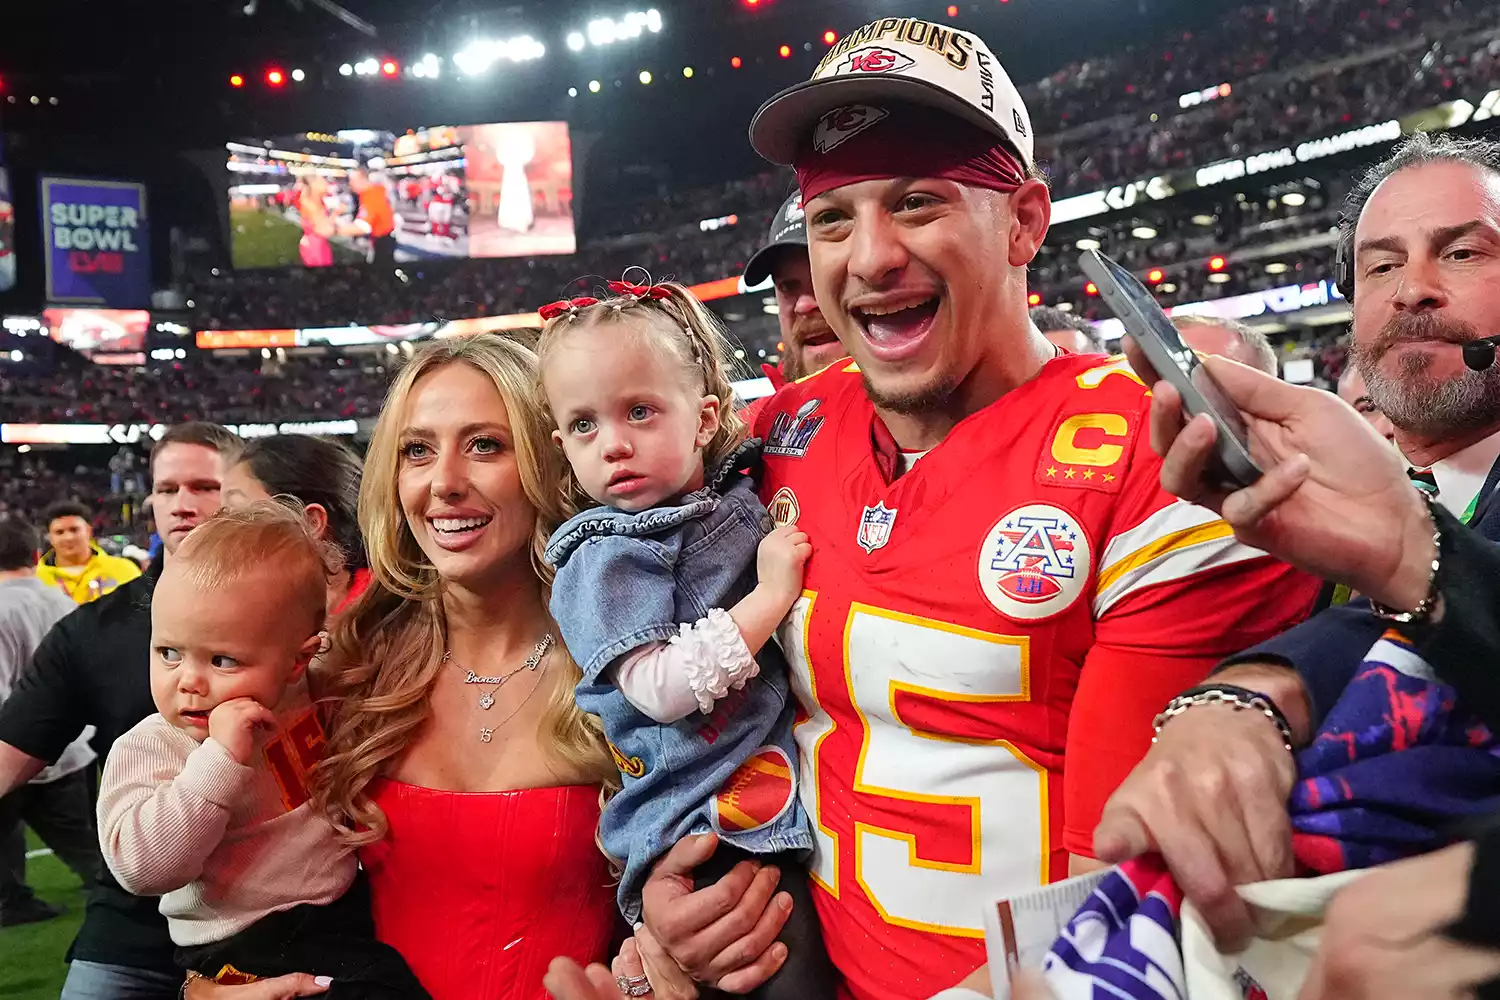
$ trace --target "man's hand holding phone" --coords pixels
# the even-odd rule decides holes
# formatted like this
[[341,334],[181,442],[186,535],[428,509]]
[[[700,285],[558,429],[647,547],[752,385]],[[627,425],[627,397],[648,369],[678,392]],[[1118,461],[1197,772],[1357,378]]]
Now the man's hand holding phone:
[[1188,419],[1177,391],[1159,377],[1138,346],[1127,339],[1124,349],[1136,373],[1152,388],[1151,431],[1153,449],[1163,458],[1161,483],[1168,492],[1221,513],[1241,541],[1277,556],[1312,574],[1338,580],[1391,607],[1415,607],[1426,594],[1434,533],[1424,502],[1410,484],[1400,455],[1350,407],[1332,393],[1290,384],[1223,357],[1203,358],[1203,367],[1245,422],[1250,453],[1264,473],[1255,484],[1231,491],[1215,484],[1210,469],[1216,447],[1217,427],[1206,414]]

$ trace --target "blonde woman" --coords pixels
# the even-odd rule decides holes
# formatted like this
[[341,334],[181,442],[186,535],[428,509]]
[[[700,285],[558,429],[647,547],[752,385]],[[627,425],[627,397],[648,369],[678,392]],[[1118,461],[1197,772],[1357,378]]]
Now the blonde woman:
[[336,232],[337,228],[327,209],[325,201],[328,191],[328,181],[322,176],[311,172],[299,177],[296,182],[296,209],[304,232],[299,242],[299,254],[304,267],[324,267],[333,265],[333,254],[330,239]]
[[435,1000],[529,1000],[545,996],[542,977],[554,955],[595,962],[605,957],[616,922],[610,872],[594,841],[602,782],[616,773],[596,721],[579,713],[571,693],[580,673],[558,640],[547,609],[548,583],[540,575],[539,489],[557,480],[554,455],[533,445],[547,438],[534,354],[513,340],[481,335],[429,345],[415,356],[394,383],[369,447],[358,509],[373,581],[335,628],[332,650],[316,681],[330,708],[327,751],[318,775],[318,800],[359,851],[369,873],[377,934],[400,951]]

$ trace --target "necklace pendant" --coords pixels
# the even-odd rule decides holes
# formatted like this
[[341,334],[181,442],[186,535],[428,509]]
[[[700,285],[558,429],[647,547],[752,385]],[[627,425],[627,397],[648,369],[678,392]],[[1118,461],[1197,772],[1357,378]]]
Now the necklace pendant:
[[489,728],[481,728],[479,731],[479,739],[481,743],[491,743],[495,729]]
[[494,705],[495,699],[491,693],[483,693],[479,699],[478,704],[482,710],[488,710]]

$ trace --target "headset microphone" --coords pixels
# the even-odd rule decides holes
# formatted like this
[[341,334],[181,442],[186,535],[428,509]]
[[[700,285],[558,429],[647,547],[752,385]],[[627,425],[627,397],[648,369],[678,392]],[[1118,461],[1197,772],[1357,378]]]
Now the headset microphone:
[[1482,371],[1491,367],[1495,363],[1497,347],[1500,343],[1500,335],[1489,337],[1467,342],[1462,345],[1462,356],[1467,367],[1476,371]]

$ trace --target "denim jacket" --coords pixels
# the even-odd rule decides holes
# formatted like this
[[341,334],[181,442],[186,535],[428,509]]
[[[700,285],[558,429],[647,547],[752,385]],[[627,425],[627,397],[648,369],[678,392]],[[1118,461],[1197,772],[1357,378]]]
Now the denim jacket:
[[606,806],[599,826],[604,849],[625,864],[617,899],[627,921],[639,920],[641,888],[653,862],[683,836],[714,831],[727,842],[755,854],[812,848],[810,825],[797,796],[796,750],[792,735],[793,707],[785,662],[774,642],[760,650],[760,674],[718,702],[710,715],[698,711],[673,724],[662,724],[636,710],[604,674],[613,661],[645,643],[668,640],[715,608],[729,609],[754,588],[757,546],[773,525],[745,468],[759,465],[759,441],[747,442],[720,466],[705,488],[683,497],[678,504],[631,513],[602,506],[583,511],[561,526],[550,538],[545,559],[557,569],[550,607],[567,647],[584,673],[575,693],[579,708],[601,718],[624,787]]

